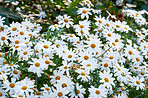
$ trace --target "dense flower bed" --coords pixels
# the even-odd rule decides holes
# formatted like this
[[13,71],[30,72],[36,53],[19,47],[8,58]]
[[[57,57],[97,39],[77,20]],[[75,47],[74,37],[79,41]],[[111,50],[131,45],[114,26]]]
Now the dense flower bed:
[[[69,98],[88,98],[109,98],[107,97],[116,98],[127,98],[127,96],[133,98],[137,93],[141,96],[148,96],[147,84],[148,74],[148,42],[147,37],[148,33],[147,24],[148,24],[143,14],[148,15],[148,12],[144,10],[140,11],[130,10],[122,10],[123,15],[124,13],[125,20],[121,22],[120,20],[116,19],[116,15],[112,15],[107,11],[108,15],[106,17],[101,15],[102,11],[97,9],[93,9],[91,1],[87,0],[82,1],[84,7],[78,9],[76,15],[79,17],[74,19],[69,15],[67,14],[60,15],[56,17],[57,23],[50,25],[47,32],[41,32],[42,28],[43,28],[40,24],[31,22],[34,19],[31,15],[27,17],[21,22],[12,22],[9,26],[5,25],[4,26],[5,18],[0,16],[0,43],[1,47],[0,58],[0,97],[3,98],[9,97],[26,98]],[[46,13],[43,11],[39,14],[39,18],[42,19],[46,17]],[[132,21],[133,25],[130,25]]]

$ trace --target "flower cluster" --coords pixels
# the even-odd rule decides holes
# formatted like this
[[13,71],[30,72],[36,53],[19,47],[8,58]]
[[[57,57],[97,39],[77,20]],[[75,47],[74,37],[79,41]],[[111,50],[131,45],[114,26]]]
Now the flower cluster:
[[[148,43],[147,39],[148,31],[143,25],[147,25],[146,19],[141,14],[148,14],[147,10],[145,11],[123,10],[122,12],[128,17],[133,18],[136,23],[137,29],[130,27],[126,21],[120,22],[122,21],[117,20],[115,16],[110,14],[108,11],[108,17],[101,16],[101,10],[90,8],[93,6],[90,0],[84,0],[82,3],[87,7],[78,8],[77,15],[80,19],[76,21],[66,14],[57,16],[56,19],[58,21],[57,24],[50,25],[48,32],[41,33],[42,27],[36,23],[32,23],[28,17],[21,23],[16,22],[12,22],[11,26],[4,25],[5,18],[0,17],[0,43],[1,47],[0,58],[0,97],[3,98],[9,97],[24,98],[82,98],[106,98],[110,96],[116,98],[127,98],[131,89],[140,90],[143,92],[147,89],[148,69],[147,59],[148,57]],[[43,13],[40,18],[44,18],[47,14]]]

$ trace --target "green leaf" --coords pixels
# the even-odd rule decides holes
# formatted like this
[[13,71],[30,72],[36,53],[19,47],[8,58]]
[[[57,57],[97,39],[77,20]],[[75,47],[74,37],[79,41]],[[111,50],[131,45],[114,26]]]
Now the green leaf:
[[0,14],[4,16],[7,16],[8,18],[17,19],[22,19],[22,17],[19,13],[15,12],[8,8],[2,8],[4,9],[0,10]]
[[76,96],[77,94],[77,89],[75,84],[74,89]]
[[72,2],[69,7],[69,10],[71,10],[83,0],[77,0],[73,2]]

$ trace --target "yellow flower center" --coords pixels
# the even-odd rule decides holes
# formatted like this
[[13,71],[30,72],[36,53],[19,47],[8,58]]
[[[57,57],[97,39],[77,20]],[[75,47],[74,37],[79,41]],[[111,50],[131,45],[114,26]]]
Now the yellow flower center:
[[80,25],[80,28],[84,28],[84,25]]
[[2,57],[2,54],[0,54],[0,57]]
[[134,53],[131,51],[129,51],[129,54],[132,55]]
[[68,55],[68,58],[72,58],[72,55]]
[[69,37],[73,37],[73,35],[69,35]]
[[109,79],[108,78],[104,78],[105,82],[109,82]]
[[81,75],[85,76],[85,73],[83,72],[81,72]]
[[112,45],[116,46],[117,45],[113,42],[112,41]]
[[19,44],[19,40],[17,40],[16,39],[15,44]]
[[109,59],[113,59],[115,57],[111,56],[110,55]]
[[59,92],[58,95],[60,97],[64,94],[61,92]]
[[77,90],[77,94],[81,93],[79,92],[81,91]]
[[140,82],[140,81],[136,81],[136,82],[139,86]]
[[38,26],[34,26],[34,29],[38,28],[36,27]]
[[48,64],[51,62],[48,60],[46,60],[45,63]]
[[36,92],[36,95],[41,95],[41,93],[40,92]]
[[60,44],[57,44],[56,47],[59,48],[60,46]]
[[138,67],[134,67],[134,69],[138,69]]
[[24,97],[22,95],[18,95],[18,97]]
[[103,30],[98,30],[98,32],[101,32]]
[[17,29],[15,26],[12,30],[12,31],[16,31]]
[[43,47],[47,49],[49,48],[48,45],[44,45]]
[[112,34],[108,33],[108,37],[111,37],[111,35]]
[[60,76],[56,76],[55,80],[56,78],[56,80],[60,80]]
[[63,88],[68,86],[66,85],[68,84],[63,83],[62,86]]
[[19,48],[21,46],[15,46],[15,48]]
[[109,24],[107,23],[106,24],[109,28]]
[[64,19],[65,22],[68,22],[68,19]]
[[100,91],[98,90],[97,89],[95,93],[98,95],[100,94]]
[[27,55],[28,52],[26,51],[22,54]]
[[89,1],[86,1],[87,4],[89,4]]
[[80,41],[75,42],[79,44],[80,44]]
[[84,57],[85,60],[88,60],[89,58],[86,54]]
[[44,88],[48,91],[51,89],[48,88]]
[[100,20],[97,21],[101,24],[103,22]]
[[22,90],[26,90],[27,88],[27,86],[23,86],[22,89]]
[[18,71],[14,70],[13,72],[14,74],[18,74]]
[[13,66],[13,64],[9,64],[9,66]]
[[1,38],[2,42],[3,41],[6,39],[3,35]]
[[54,27],[57,27],[57,25],[54,25]]
[[108,63],[104,63],[104,67],[108,67]]
[[91,43],[91,47],[94,48],[97,46],[93,43],[92,45]]
[[138,58],[136,58],[136,61],[140,61],[140,59]]
[[118,38],[117,40],[116,38],[115,42],[119,42]]
[[16,87],[15,86],[14,82],[13,84],[12,82],[9,86],[12,88]]
[[83,10],[82,13],[86,14],[88,12],[85,10]]
[[118,28],[121,26],[117,25],[115,26]]
[[36,62],[38,63],[35,63],[35,66],[38,67],[40,66],[40,63]]
[[122,91],[125,91],[123,90],[125,89],[121,88]]
[[67,69],[67,66],[64,66],[64,69]]
[[90,67],[91,67],[91,64],[88,64],[85,66]]
[[2,93],[0,91],[0,96],[2,96]]
[[141,75],[144,75],[144,72],[141,72]]

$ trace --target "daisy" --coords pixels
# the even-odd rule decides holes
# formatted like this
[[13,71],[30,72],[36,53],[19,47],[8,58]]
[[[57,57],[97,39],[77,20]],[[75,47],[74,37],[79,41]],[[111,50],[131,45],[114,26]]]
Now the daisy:
[[103,60],[102,58],[101,66],[100,66],[102,70],[107,70],[105,71],[110,70],[110,67],[112,67],[111,61],[104,58]]
[[34,16],[33,14],[28,14],[30,15],[26,16],[26,19],[30,20],[29,21],[34,19],[33,15]]
[[32,72],[37,73],[38,78],[39,77],[41,76],[41,72],[42,74],[44,69],[45,70],[47,67],[46,63],[45,65],[43,61],[42,63],[43,59],[42,58],[36,59],[37,58],[32,58],[32,61],[34,62],[27,62],[31,64],[31,65],[28,69],[29,72]]
[[39,18],[41,19],[46,17],[47,16],[45,12],[46,11],[41,11],[39,14]]
[[136,90],[140,90],[139,89],[143,90],[145,86],[144,83],[141,82],[144,82],[144,78],[142,76],[141,78],[137,77],[133,77],[132,81],[131,79],[133,85],[136,86]]
[[58,20],[60,21],[58,23],[62,26],[60,27],[64,27],[66,24],[66,28],[69,28],[71,24],[71,27],[74,23],[72,21],[73,19],[69,18],[71,17],[66,15],[66,14],[64,15],[62,20]]
[[123,21],[122,23],[118,20],[119,21],[115,21],[114,25],[116,25],[114,27],[117,31],[121,31],[123,27],[124,23],[123,25]]
[[72,65],[72,62],[68,63],[67,61],[62,61],[63,66],[61,66],[60,65],[59,70],[64,73],[65,71],[66,73],[69,77],[69,69]]
[[100,14],[101,12],[101,10],[97,10],[92,8],[91,11],[95,14]]
[[12,71],[10,71],[10,77],[15,79],[18,80],[19,80],[21,73],[22,72],[17,69],[12,69]]
[[55,89],[53,93],[56,98],[69,98],[65,95],[69,93],[69,91],[64,89],[60,87],[58,87],[56,91]]
[[91,29],[89,29],[90,25],[90,22],[86,20],[82,21],[79,21],[79,25],[74,25],[75,31],[78,32],[82,31],[85,32]]
[[20,81],[16,83],[16,88],[15,89],[16,93],[21,94],[19,95],[23,95],[25,92],[25,94],[29,94],[29,92],[33,92],[33,89],[30,88],[34,88],[34,81],[30,80],[27,76],[25,79]]
[[96,20],[95,24],[99,26],[105,24],[102,22],[106,21],[104,17],[102,18],[100,14],[99,17],[97,16],[96,15],[94,19]]
[[112,73],[109,72],[111,71],[105,71],[102,73],[101,71],[100,74],[99,74],[101,79],[100,82],[103,83],[104,86],[107,86],[107,88],[112,88],[112,84],[114,86],[116,85],[112,82],[116,79],[112,77]]
[[19,58],[20,61],[24,60],[27,61],[33,53],[33,50],[29,48],[25,49],[21,49],[21,51],[19,51],[19,55],[20,53]]
[[79,8],[78,12],[77,10],[78,14],[80,14],[82,19],[84,19],[86,17],[87,20],[89,17],[89,15],[93,15],[90,13],[90,9],[83,7],[85,8]]
[[63,59],[68,61],[72,61],[76,59],[76,55],[73,50],[72,52],[72,49],[68,50],[68,48],[65,52],[65,53],[62,57]]
[[59,82],[58,80],[58,83],[54,85],[57,89],[58,88],[60,87],[68,91],[70,91],[72,88],[74,83],[68,78],[64,77],[66,78],[62,78]]
[[[3,90],[0,86],[0,97],[2,98],[6,98],[7,92],[6,94],[5,90]],[[7,97],[8,97],[8,96],[7,95]]]
[[[85,37],[89,35],[89,32],[88,32],[90,30],[90,21],[84,20],[84,21],[79,21],[79,25],[74,25],[74,28],[75,28],[75,32],[78,32],[78,34],[79,36],[82,36],[82,39],[84,35]],[[82,36],[83,35],[83,36]]]
[[51,80],[50,82],[53,84],[57,83],[59,81],[63,78],[65,78],[65,77],[61,71],[54,70],[53,72],[53,76],[50,76]]
[[132,59],[133,58],[136,53],[137,56],[136,52],[137,53],[135,49],[132,47],[128,45],[126,45],[127,47],[125,49],[125,56],[129,57],[128,58],[128,59]]
[[63,19],[63,16],[60,15],[55,18],[59,20],[59,21]]
[[0,32],[0,45],[3,46],[4,44],[8,45],[8,40],[7,42],[8,37],[7,33],[3,32]]
[[42,89],[40,90],[43,90],[43,92],[47,92],[50,93],[52,91],[50,87],[46,84],[42,84],[45,86],[40,88]]
[[[74,86],[72,90],[69,95],[71,96],[71,98],[75,97],[75,98],[79,98],[80,97],[80,98],[84,98],[84,94],[85,94],[85,89],[82,87],[82,85],[80,85],[77,82],[74,88]],[[76,89],[76,90],[75,90]],[[76,91],[76,92],[75,92]]]
[[55,24],[50,26],[49,25],[49,30],[53,31],[58,30],[59,30],[60,26],[61,25]]
[[10,95],[11,95],[15,93],[16,85],[16,79],[12,78],[11,77],[11,82],[7,81],[4,83],[4,87],[7,89],[4,91],[8,92],[8,90]]
[[32,29],[34,31],[41,31],[42,27],[41,28],[40,24],[38,24],[34,23]]
[[84,63],[83,66],[79,67],[82,68],[84,68],[89,71],[92,71],[99,67],[97,63],[97,60],[95,59],[91,59],[93,60],[90,60]]
[[91,52],[87,51],[89,50],[83,50],[85,51],[81,51],[79,54],[80,57],[76,58],[80,61],[78,62],[81,62],[82,65],[86,63],[88,61],[93,59],[95,58],[92,58]]
[[9,31],[11,34],[11,36],[16,36],[18,33],[18,28],[20,28],[20,24],[19,23],[15,23],[13,21],[11,25],[10,23]]
[[88,47],[88,51],[92,52],[93,53],[99,52],[97,53],[99,54],[101,53],[99,53],[101,49],[100,46],[102,46],[101,41],[99,39],[89,38],[89,41],[85,41],[88,45],[85,46]]
[[89,71],[81,69],[77,69],[75,72],[79,74],[77,78],[77,79],[81,79],[81,81],[86,81],[86,82],[90,79],[89,72]]
[[90,89],[89,87],[89,91],[90,93],[89,98],[98,98],[107,97],[107,93],[108,93],[105,87],[101,84],[98,88],[96,88],[93,86],[92,85]]
[[117,80],[121,82],[123,82],[127,84],[129,81],[130,76],[131,78],[131,72],[129,72],[129,69],[123,68],[121,69],[117,69],[121,71],[117,71],[117,73],[115,73],[115,76],[117,76]]
[[92,5],[93,7],[93,5],[90,0],[83,0],[82,2],[90,8]]

